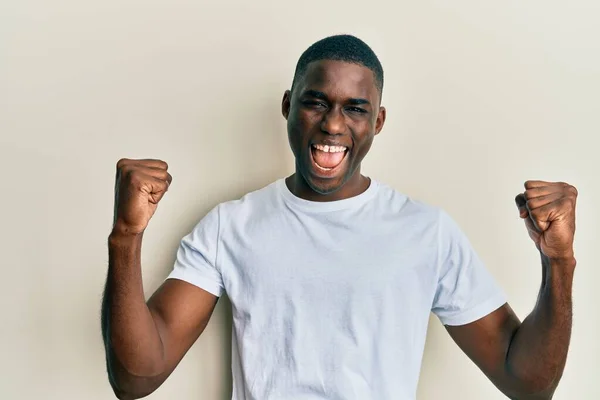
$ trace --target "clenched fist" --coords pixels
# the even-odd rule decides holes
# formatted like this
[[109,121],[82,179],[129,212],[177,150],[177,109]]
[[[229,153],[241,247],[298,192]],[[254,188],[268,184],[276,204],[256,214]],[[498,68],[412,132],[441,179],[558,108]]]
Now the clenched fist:
[[113,231],[123,234],[134,235],[142,233],[146,228],[157,207],[158,203],[167,191],[172,180],[171,175],[167,172],[168,166],[164,161],[156,160],[137,160],[121,159],[117,164],[117,168],[115,188],[115,206]]
[[547,257],[551,259],[568,259],[574,257],[573,246],[575,227],[575,211],[578,192],[575,187],[563,182],[558,183],[532,180],[525,182],[525,192],[517,195],[515,199],[520,215],[524,219],[529,234],[539,250]]

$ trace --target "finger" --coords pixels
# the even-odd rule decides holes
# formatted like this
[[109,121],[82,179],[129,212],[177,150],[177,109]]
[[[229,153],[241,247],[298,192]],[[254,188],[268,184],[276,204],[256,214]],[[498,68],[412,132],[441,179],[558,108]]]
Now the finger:
[[148,194],[149,198],[149,202],[156,204],[160,201],[169,188],[169,184],[167,180],[157,178],[153,176],[142,173],[135,174],[136,175],[134,184],[139,188],[137,189],[144,191]]
[[166,181],[160,180],[155,180],[155,182],[153,182],[152,190],[154,190],[150,193],[149,200],[150,202],[154,204],[158,204],[168,190],[170,184]]
[[172,178],[170,174],[164,169],[152,167],[142,166],[138,164],[127,164],[117,171],[117,179],[121,178],[122,179],[131,180],[134,175],[138,174],[142,174],[150,176],[166,181],[170,184]]
[[564,208],[564,198],[561,198],[553,202],[537,208],[533,209],[528,209],[530,217],[536,228],[542,232],[549,228],[551,222],[556,219],[557,215],[563,212]]
[[526,205],[527,200],[522,192],[515,197],[515,202],[519,211],[520,217],[525,219],[528,215],[528,211]]
[[557,188],[556,186],[541,186],[543,187],[538,187],[525,190],[524,194],[526,199],[529,200],[535,198],[544,196],[559,192],[561,191],[561,188]]
[[529,210],[533,210],[544,206],[551,203],[555,202],[563,197],[564,197],[564,193],[560,192],[556,192],[537,197],[532,198],[526,201],[526,205]]
[[144,174],[166,181],[170,184],[172,180],[172,178],[171,174],[164,169],[155,168],[147,167],[143,167],[139,168],[139,167],[135,169],[138,171]]
[[140,172],[158,179],[166,182],[167,184],[167,188],[169,188],[172,182],[172,175],[165,170],[161,169],[153,168],[144,168],[139,170]]
[[532,224],[535,231],[540,232],[540,233],[545,231],[549,225],[548,221],[542,220],[539,218],[534,217],[530,212],[529,217],[526,221]]
[[524,182],[524,185],[525,189],[530,189],[540,187],[548,186],[552,184],[553,183],[545,181],[537,180],[528,180]]
[[538,235],[542,232],[538,229],[537,229],[534,223],[531,218],[526,218],[525,221],[526,227],[529,233]]
[[117,169],[122,168],[126,166],[133,165],[147,167],[163,169],[168,169],[168,165],[165,161],[154,159],[130,159],[124,158],[119,160],[117,164]]

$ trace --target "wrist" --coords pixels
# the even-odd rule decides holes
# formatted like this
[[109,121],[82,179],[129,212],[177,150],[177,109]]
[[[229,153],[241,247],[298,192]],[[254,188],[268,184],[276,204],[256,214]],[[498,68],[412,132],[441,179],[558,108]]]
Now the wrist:
[[137,230],[133,229],[129,226],[118,219],[113,225],[112,230],[109,237],[122,238],[133,238],[144,235],[144,230]]
[[574,256],[560,257],[554,257],[550,258],[542,254],[542,264],[545,271],[544,276],[545,276],[543,285],[550,288],[570,291],[572,288],[576,263]]
[[548,257],[542,253],[541,255],[543,264],[548,267],[557,267],[563,269],[575,269],[577,262],[572,251],[571,253],[559,256]]
[[144,232],[134,232],[124,227],[117,223],[113,227],[108,239],[109,245],[114,246],[120,246],[124,245],[131,244],[141,241]]

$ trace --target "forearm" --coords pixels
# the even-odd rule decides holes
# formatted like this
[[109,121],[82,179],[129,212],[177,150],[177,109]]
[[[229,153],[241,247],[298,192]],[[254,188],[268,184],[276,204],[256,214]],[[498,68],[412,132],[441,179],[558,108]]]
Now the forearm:
[[107,362],[111,383],[116,392],[121,391],[129,393],[137,392],[141,395],[153,389],[154,382],[164,371],[164,352],[159,332],[151,313],[146,304],[143,288],[141,272],[141,237],[128,237],[112,233],[109,239],[109,268],[103,302],[102,319]]
[[551,261],[542,256],[543,278],[537,302],[533,311],[523,322],[514,335],[510,343],[506,361],[506,372],[520,384],[519,392],[528,395],[518,398],[550,398],[557,386],[564,370],[571,335],[572,319],[572,288],[575,260],[570,258],[556,261]]

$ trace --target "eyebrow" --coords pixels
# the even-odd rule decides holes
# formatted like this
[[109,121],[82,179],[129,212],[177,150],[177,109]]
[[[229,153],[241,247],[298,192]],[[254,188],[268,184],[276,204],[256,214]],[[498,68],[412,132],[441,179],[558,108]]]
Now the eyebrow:
[[349,103],[353,105],[361,105],[365,104],[370,105],[370,103],[368,100],[360,98],[351,98],[350,100],[349,98]]
[[[326,94],[322,92],[314,90],[307,90],[301,94],[303,95],[301,96],[308,96],[316,98],[323,100],[328,100]],[[370,103],[367,99],[359,98],[351,98],[347,101],[352,105],[370,105]]]

